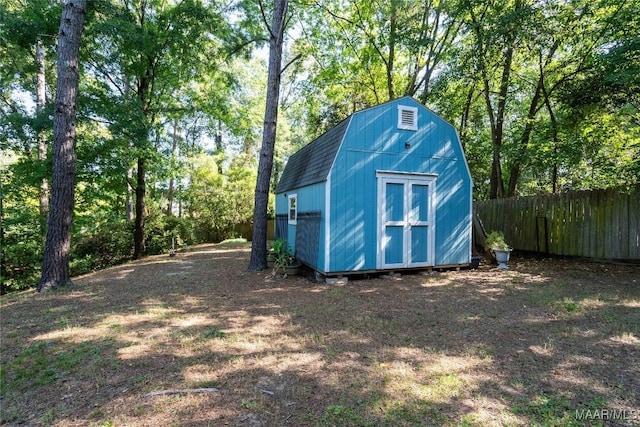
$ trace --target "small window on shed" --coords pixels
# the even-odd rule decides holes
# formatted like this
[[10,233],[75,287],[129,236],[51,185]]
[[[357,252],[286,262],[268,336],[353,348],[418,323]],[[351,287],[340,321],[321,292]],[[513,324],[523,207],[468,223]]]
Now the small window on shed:
[[288,223],[291,224],[295,225],[297,222],[297,194],[293,194],[288,196]]
[[417,124],[418,109],[415,107],[402,106],[398,106],[398,128],[406,130],[417,130],[418,127]]

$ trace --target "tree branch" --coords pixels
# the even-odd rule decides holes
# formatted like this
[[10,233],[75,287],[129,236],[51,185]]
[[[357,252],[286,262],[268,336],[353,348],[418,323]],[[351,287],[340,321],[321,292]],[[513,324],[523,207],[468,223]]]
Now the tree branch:
[[302,54],[298,54],[292,59],[281,69],[280,74],[281,75],[283,74],[285,70],[302,56]]
[[268,22],[265,12],[264,7],[262,0],[259,0],[259,4],[261,15],[263,22],[269,33],[271,37],[275,37],[275,34],[274,34],[272,29]]
[[152,397],[164,395],[186,394],[203,393],[215,393],[219,391],[217,388],[196,388],[192,389],[174,389],[162,390],[148,393],[144,397]]

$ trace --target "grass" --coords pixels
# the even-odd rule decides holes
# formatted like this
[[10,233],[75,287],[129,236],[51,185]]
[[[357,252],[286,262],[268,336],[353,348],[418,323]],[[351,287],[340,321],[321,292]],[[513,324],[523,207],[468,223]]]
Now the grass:
[[512,409],[514,413],[526,414],[532,421],[532,426],[556,426],[560,427],[573,426],[602,426],[604,419],[599,419],[588,415],[607,408],[608,402],[602,398],[595,398],[585,404],[581,404],[576,407],[570,396],[562,393],[540,393],[535,396],[521,405],[514,405]]
[[103,361],[100,356],[101,349],[84,344],[69,347],[58,345],[52,342],[41,341],[33,344],[15,357],[13,361],[3,364],[2,371],[2,391],[7,392],[23,390],[31,385],[40,386],[50,385],[64,378],[79,365],[87,365],[92,368],[101,365]]
[[[484,266],[477,270],[404,275],[392,280],[374,278],[333,286],[311,282],[303,277],[273,278],[267,272],[245,273],[249,252],[245,243],[193,247],[175,257],[158,256],[75,279],[75,286],[42,296],[28,293],[3,297],[0,366],[1,423],[35,425],[225,425],[392,426],[597,426],[599,419],[578,417],[581,410],[629,410],[640,408],[640,371],[640,273],[638,268],[556,260],[513,260],[508,273]],[[185,393],[147,398],[155,390],[217,389],[210,393]]]

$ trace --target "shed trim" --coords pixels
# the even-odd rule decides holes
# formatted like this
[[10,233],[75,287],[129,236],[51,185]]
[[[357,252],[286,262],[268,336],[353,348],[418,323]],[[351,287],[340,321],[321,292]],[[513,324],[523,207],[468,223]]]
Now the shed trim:
[[[378,202],[377,213],[377,245],[379,249],[377,252],[376,269],[415,268],[433,266],[435,262],[435,232],[436,222],[435,211],[437,204],[437,193],[436,189],[438,174],[429,173],[382,171],[376,171],[377,189]],[[402,227],[402,259],[398,262],[390,262],[386,257],[385,229],[389,226],[393,228]],[[386,213],[387,209],[386,192],[386,184],[402,184],[403,189],[401,210],[402,218],[392,220],[388,219]],[[428,185],[427,210],[427,219],[421,220],[412,217],[411,211],[412,207],[411,193],[413,185],[424,185]],[[426,247],[426,260],[414,260],[414,255],[412,247],[412,235],[414,227],[429,229]]]
[[288,224],[293,225],[297,225],[298,210],[297,197],[297,193],[287,195],[288,209]]
[[[331,218],[330,214],[331,210],[330,208],[331,184],[331,174],[329,173],[326,180],[325,185],[325,205],[324,209],[325,215],[325,236],[324,259],[324,271],[330,271],[330,264],[331,242]],[[331,170],[334,168],[332,163]]]
[[376,177],[392,177],[400,175],[405,175],[422,177],[426,177],[437,178],[440,174],[430,173],[400,171],[380,170],[376,170]]

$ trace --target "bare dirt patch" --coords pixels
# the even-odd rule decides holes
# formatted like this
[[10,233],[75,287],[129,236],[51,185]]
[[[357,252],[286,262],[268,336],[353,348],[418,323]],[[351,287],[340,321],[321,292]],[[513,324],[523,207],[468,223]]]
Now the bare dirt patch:
[[12,425],[176,426],[381,425],[609,425],[639,425],[640,414],[640,268],[562,260],[515,259],[509,272],[486,266],[471,270],[411,274],[392,279],[373,278],[336,285],[319,284],[303,277],[271,278],[268,272],[246,273],[249,251],[248,245],[205,245],[175,256],[152,257],[75,279],[73,287],[42,296],[27,292],[2,298],[1,423]]

